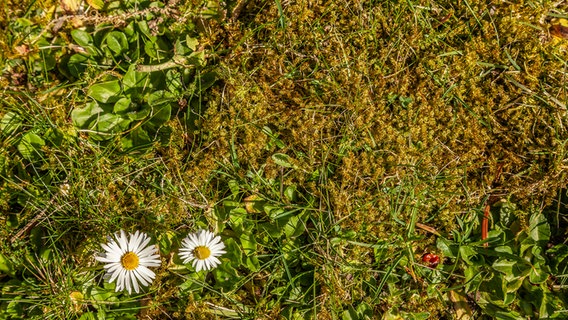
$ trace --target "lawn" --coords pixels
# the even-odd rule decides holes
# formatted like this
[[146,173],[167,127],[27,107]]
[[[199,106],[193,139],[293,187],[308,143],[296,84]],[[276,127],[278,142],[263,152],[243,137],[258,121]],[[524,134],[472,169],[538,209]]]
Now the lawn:
[[[568,6],[561,1],[442,1],[194,0],[147,1],[70,0],[30,1],[0,0],[0,238],[0,319],[568,319],[568,191],[568,62]],[[113,270],[140,272],[130,284]]]

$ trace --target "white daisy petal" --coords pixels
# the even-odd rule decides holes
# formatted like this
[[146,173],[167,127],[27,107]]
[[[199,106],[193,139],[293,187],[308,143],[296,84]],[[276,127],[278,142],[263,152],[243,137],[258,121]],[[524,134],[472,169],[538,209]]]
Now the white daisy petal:
[[155,255],[156,251],[156,250],[155,246],[150,246],[142,250],[140,250],[136,253],[141,257],[146,257],[150,256]]
[[136,231],[133,235],[132,233],[128,242],[128,250],[132,252],[137,252],[138,250],[139,239],[140,235],[138,231]]
[[[122,254],[123,254],[129,251],[128,248],[128,242],[125,231],[121,229],[120,234],[119,236],[117,233],[117,236],[118,244],[115,243],[114,245],[117,245],[120,249]],[[112,242],[111,245],[113,245]]]
[[131,279],[131,284],[133,285],[134,289],[135,292],[138,293],[140,292],[138,282],[139,281],[134,272],[135,268],[134,270],[129,270],[129,275]]
[[150,283],[150,281],[147,281],[146,278],[143,277],[139,271],[139,270],[136,269],[131,271],[135,274],[135,276],[138,280],[142,286],[148,286]]
[[198,272],[202,270],[203,268],[203,262],[204,264],[203,260],[196,259],[195,261],[194,259],[194,267],[196,270],[196,272]]
[[220,237],[211,232],[202,229],[194,233],[191,233],[182,240],[179,252],[179,256],[183,263],[186,264],[191,263],[196,272],[203,270],[210,270],[221,264],[221,261],[217,258],[226,253],[225,246]]
[[158,267],[161,263],[159,254],[155,245],[149,245],[151,238],[144,233],[138,231],[128,234],[120,229],[120,233],[116,233],[114,237],[108,237],[109,243],[100,245],[106,253],[94,257],[98,261],[104,263],[105,274],[104,279],[111,283],[116,281],[116,292],[127,290],[130,295],[134,289],[134,292],[139,293],[142,287],[146,287],[150,285],[155,277],[155,273],[147,267]]

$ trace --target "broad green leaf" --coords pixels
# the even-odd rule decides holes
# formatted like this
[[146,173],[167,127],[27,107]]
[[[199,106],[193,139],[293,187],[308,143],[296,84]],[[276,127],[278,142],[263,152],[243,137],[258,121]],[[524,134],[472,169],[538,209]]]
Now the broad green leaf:
[[492,266],[495,270],[505,274],[512,274],[513,272],[513,268],[516,263],[515,261],[504,259],[499,259],[494,262]]
[[229,260],[231,265],[238,268],[242,263],[242,252],[241,248],[236,242],[233,238],[229,238],[224,241],[224,243],[226,247],[226,251],[227,253],[223,255],[223,257]]
[[125,34],[119,31],[113,31],[109,33],[108,33],[105,39],[108,46],[115,54],[119,54],[128,50],[129,45]]
[[118,133],[124,131],[130,123],[130,120],[126,119],[119,115],[110,113],[105,113],[107,114],[102,114],[93,122],[90,129],[101,133]]
[[13,277],[14,276],[14,272],[13,265],[9,259],[5,257],[1,252],[0,254],[0,273],[6,274]]
[[305,211],[297,215],[290,217],[290,218],[287,222],[284,227],[284,232],[287,237],[290,238],[296,237],[300,235],[306,231],[305,220],[306,222],[307,216],[307,211]]
[[105,111],[95,102],[88,102],[84,108],[80,108],[74,109],[71,113],[71,118],[75,126],[79,128],[84,129],[88,128],[90,123],[98,116],[98,114]]
[[[189,64],[199,67],[200,66],[204,66],[205,64],[205,53],[202,49],[201,51],[197,51],[190,54],[188,58],[186,63]],[[198,89],[203,89],[203,85],[199,85],[202,86]],[[202,75],[200,76],[202,77],[206,74]]]
[[246,256],[254,255],[256,252],[257,247],[257,243],[255,238],[254,235],[247,233],[242,233],[239,238],[240,241],[244,252]]
[[159,245],[160,252],[164,255],[168,255],[170,252],[172,248],[172,244],[176,238],[176,234],[172,231],[168,231],[164,232],[160,232],[158,236],[157,241]]
[[144,52],[155,61],[160,62],[165,62],[166,57],[167,59],[166,53],[168,49],[164,44],[163,40],[159,38],[152,36],[149,41],[144,42]]
[[199,43],[197,39],[189,36],[190,35],[186,35],[186,46],[192,50],[192,51],[196,51]]
[[133,63],[128,69],[122,80],[122,83],[124,88],[124,92],[133,96],[141,95],[148,90],[151,89],[149,73],[145,73],[136,71],[136,67]]
[[97,101],[104,103],[112,103],[118,101],[120,97],[121,89],[120,83],[118,80],[106,81],[108,82],[97,83],[90,86],[88,90],[88,96],[89,96]]
[[547,265],[542,265],[539,263],[535,263],[532,267],[530,271],[529,278],[530,282],[534,284],[538,284],[546,282],[548,278],[548,274],[545,269]]
[[21,117],[17,114],[13,112],[7,112],[2,118],[0,121],[0,129],[4,134],[9,135],[16,131],[20,126],[22,121]]
[[499,320],[514,320],[525,319],[525,318],[521,316],[518,312],[514,311],[496,311],[494,314],[494,319]]
[[83,313],[79,319],[80,320],[97,320],[97,318],[93,312],[85,312],[87,313]]
[[232,265],[227,263],[223,263],[220,265],[211,272],[215,280],[215,287],[220,288],[224,288],[224,290],[229,291],[234,290],[240,282],[242,278],[232,266]]
[[506,275],[505,277],[507,281],[507,285],[506,290],[508,293],[516,293],[522,285],[524,281],[526,278],[526,276],[519,277],[515,279],[507,279],[510,278]]
[[127,113],[131,109],[132,103],[131,104],[131,99],[126,97],[122,97],[114,104],[113,111],[114,113],[121,114]]
[[136,23],[139,31],[143,34],[149,39],[155,38],[156,37],[152,36],[150,29],[148,25],[147,21],[143,20]]
[[239,207],[232,209],[230,212],[229,222],[234,232],[239,236],[243,233],[245,229],[244,226],[244,221],[247,214],[246,209],[244,208]]
[[441,251],[443,255],[447,257],[454,258],[456,257],[458,252],[458,248],[457,244],[456,244],[450,240],[441,237],[437,237],[436,244],[437,248]]
[[272,155],[272,158],[275,163],[280,166],[290,168],[294,167],[294,166],[291,161],[291,157],[285,154],[280,153],[276,153]]
[[169,120],[171,115],[171,107],[168,103],[167,105],[157,106],[158,107],[153,107],[153,114],[148,123],[146,123],[146,126],[151,126],[152,129],[157,130],[159,126],[160,126]]
[[7,307],[6,307],[4,312],[9,316],[7,319],[23,319],[23,305],[22,298],[21,296],[17,296],[9,300]]
[[69,59],[67,63],[67,68],[72,76],[79,78],[81,74],[85,71],[88,64],[89,57],[85,55],[81,54],[73,54]]
[[544,291],[543,298],[539,310],[539,315],[540,319],[552,318],[557,319],[564,319],[565,315],[565,310],[566,308],[564,303],[559,296],[555,295],[548,291]]
[[129,150],[150,145],[152,143],[152,139],[148,135],[147,131],[140,127],[139,127],[128,133],[128,134],[121,138],[121,142],[123,150]]
[[498,246],[493,249],[497,252],[501,252],[504,253],[513,254],[511,247],[507,246]]
[[549,240],[551,234],[550,227],[544,215],[540,212],[536,212],[531,215],[529,223],[529,236],[537,242],[545,242]]
[[151,109],[149,106],[145,105],[143,108],[137,111],[132,111],[127,113],[126,115],[129,119],[134,120],[142,120],[146,118],[151,113]]
[[163,90],[157,90],[148,95],[147,101],[150,106],[158,106],[162,105],[167,104],[176,100],[176,97],[171,93],[167,91]]
[[359,320],[358,314],[357,313],[355,309],[351,306],[350,305],[346,311],[345,309],[343,313],[342,314],[342,320]]
[[505,305],[509,305],[513,302],[515,301],[516,296],[516,292],[505,292],[505,295],[503,300],[503,304]]
[[256,255],[246,256],[246,265],[249,269],[250,270],[254,272],[258,271],[260,268],[260,263],[257,256]]
[[171,69],[166,72],[166,82],[167,90],[170,92],[182,92],[184,89],[184,85],[181,78],[180,71],[177,69]]
[[91,35],[87,32],[83,30],[79,29],[75,29],[71,31],[71,35],[77,44],[83,47],[85,47],[89,46],[93,43],[93,39]]
[[295,185],[290,185],[292,186],[288,186],[284,191],[284,194],[286,198],[290,201],[295,201],[297,197],[296,194],[297,194],[296,189],[297,189]]
[[17,147],[18,150],[23,157],[29,160],[31,160],[37,156],[41,150],[41,146],[45,146],[45,141],[41,137],[34,133],[31,132],[24,135],[21,140]]
[[366,303],[365,302],[361,302],[357,307],[356,309],[358,314],[362,315],[363,317],[367,317],[370,319],[372,318],[373,314],[373,308]]
[[104,1],[102,0],[86,0],[89,5],[96,10],[101,10],[104,6]]
[[471,247],[467,245],[459,246],[459,250],[460,256],[467,264],[474,264],[476,261],[475,256],[476,258],[477,253],[474,248]]

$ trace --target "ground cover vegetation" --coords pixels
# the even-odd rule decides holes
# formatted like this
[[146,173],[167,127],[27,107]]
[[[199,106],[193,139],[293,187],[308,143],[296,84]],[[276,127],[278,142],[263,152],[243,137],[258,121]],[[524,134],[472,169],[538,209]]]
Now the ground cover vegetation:
[[[560,319],[567,318],[566,171],[568,167],[567,70],[568,7],[557,1],[312,1],[308,0],[170,1],[103,0],[0,1],[0,238],[0,319],[232,319]],[[148,268],[141,283],[129,281],[118,269],[138,270],[139,257]],[[137,248],[131,254],[119,257],[128,240]]]

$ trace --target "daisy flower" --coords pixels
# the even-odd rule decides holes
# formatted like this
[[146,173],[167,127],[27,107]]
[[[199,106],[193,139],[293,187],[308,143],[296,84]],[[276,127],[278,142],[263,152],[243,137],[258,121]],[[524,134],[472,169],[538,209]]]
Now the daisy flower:
[[219,236],[215,236],[214,233],[204,230],[200,230],[195,233],[190,234],[182,240],[182,246],[179,255],[184,264],[191,262],[196,271],[198,272],[202,270],[209,270],[214,268],[221,263],[218,257],[225,253],[226,253],[224,244]]
[[133,234],[127,235],[122,229],[119,234],[115,234],[114,238],[108,236],[109,244],[101,244],[102,248],[106,251],[104,255],[95,257],[96,260],[105,263],[104,267],[106,272],[105,277],[111,283],[116,280],[116,291],[127,290],[130,295],[133,289],[138,294],[140,290],[140,285],[147,286],[152,282],[156,274],[147,267],[159,267],[161,262],[154,245],[147,246],[152,239],[144,233],[137,231]]

